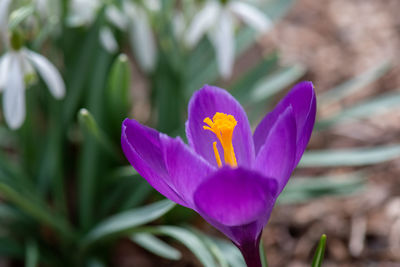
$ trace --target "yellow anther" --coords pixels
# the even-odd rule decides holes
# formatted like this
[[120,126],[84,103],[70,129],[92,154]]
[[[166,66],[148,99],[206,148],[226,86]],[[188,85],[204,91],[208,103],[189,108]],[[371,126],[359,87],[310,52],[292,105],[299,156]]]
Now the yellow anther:
[[[237,163],[233,147],[232,141],[233,133],[234,129],[237,124],[237,122],[233,116],[218,112],[214,115],[212,121],[208,116],[202,121],[209,126],[203,126],[203,129],[208,130],[214,133],[220,142],[224,152],[224,159],[225,163],[233,167],[237,167]],[[218,166],[221,167],[222,165],[221,161],[216,144],[214,141],[213,146],[214,152]]]

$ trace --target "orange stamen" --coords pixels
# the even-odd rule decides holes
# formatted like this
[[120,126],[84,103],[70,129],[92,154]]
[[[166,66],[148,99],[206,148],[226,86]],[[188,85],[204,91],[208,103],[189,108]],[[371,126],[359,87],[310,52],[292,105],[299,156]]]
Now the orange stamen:
[[[224,152],[224,159],[225,163],[233,167],[237,167],[237,163],[232,142],[233,133],[234,129],[237,124],[237,122],[233,116],[218,112],[216,112],[212,120],[208,117],[205,118],[203,122],[209,126],[203,126],[204,130],[209,130],[214,133],[220,142]],[[222,163],[217,149],[216,142],[214,142],[213,145],[214,152],[218,166],[221,167]]]

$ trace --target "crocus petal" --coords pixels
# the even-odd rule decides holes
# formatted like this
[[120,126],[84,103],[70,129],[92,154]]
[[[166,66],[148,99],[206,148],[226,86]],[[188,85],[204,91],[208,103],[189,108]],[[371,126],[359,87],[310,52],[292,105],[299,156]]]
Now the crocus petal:
[[99,36],[101,44],[102,44],[106,51],[110,53],[114,53],[116,52],[118,48],[118,44],[110,28],[105,26],[100,29],[100,31]]
[[[233,115],[237,122],[237,124],[234,130],[232,142],[237,162],[239,166],[251,166],[254,160],[254,149],[249,121],[241,105],[226,91],[217,87],[205,85],[201,90],[195,92],[190,101],[188,111],[188,120],[186,124],[186,132],[189,143],[194,150],[214,166],[218,166],[217,165],[213,149],[213,142],[217,140],[215,134],[210,131],[202,129],[205,123],[202,121],[207,117],[212,118],[218,112]],[[222,154],[222,149],[218,144],[218,149]]]
[[130,34],[131,44],[135,55],[141,68],[146,71],[151,71],[154,69],[156,61],[157,53],[154,36],[153,35],[146,12],[142,8],[138,7],[135,12],[136,16],[132,17],[133,22],[130,26]]
[[204,34],[214,25],[218,15],[220,8],[220,4],[215,1],[210,1],[205,4],[202,10],[197,13],[189,27],[185,36],[185,42],[187,46],[191,47],[195,46]]
[[155,189],[168,198],[181,205],[191,208],[193,202],[192,197],[194,188],[214,169],[206,161],[194,154],[194,152],[179,139],[171,138],[152,129],[142,125],[134,120],[127,120],[123,121],[121,141],[123,150],[127,158],[132,165]]
[[4,115],[7,123],[11,129],[16,129],[20,127],[23,123],[25,119],[26,114],[25,105],[25,88],[22,70],[20,64],[20,60],[19,55],[14,54],[16,55],[12,55],[10,60],[8,74],[9,75],[7,79],[3,97],[3,103]]
[[10,59],[10,55],[7,53],[0,58],[0,92],[3,90],[6,85],[9,67]]
[[164,158],[168,173],[170,184],[186,203],[186,207],[194,208],[193,195],[195,190],[202,181],[216,169],[201,157],[197,156],[180,138],[171,138],[161,133],[160,139],[163,146]]
[[267,178],[257,172],[240,168],[236,168],[224,167],[213,174],[202,183],[198,187],[194,194],[194,199],[197,211],[208,221],[230,227],[246,225],[255,222],[269,214],[274,204],[277,190],[277,182],[273,179]]
[[294,87],[279,104],[275,107],[273,111],[266,115],[257,127],[253,136],[256,154],[259,153],[261,146],[264,144],[269,132],[281,114],[285,111],[287,107],[292,106],[294,115],[296,122],[296,130],[297,134],[296,139],[296,147],[297,145],[296,153],[295,166],[298,163],[307,145],[311,135],[315,120],[316,110],[316,99],[312,82],[301,82],[294,86]]
[[168,173],[165,164],[160,140],[160,136],[158,132],[150,128],[141,125],[134,120],[129,120],[127,119],[123,122],[121,138],[121,143],[124,154],[133,167],[148,181],[151,186],[166,197],[183,206],[185,203],[167,183]]
[[216,52],[216,56],[218,64],[218,68],[220,73],[223,78],[229,78],[232,72],[235,56],[234,41],[235,43],[234,34],[234,28],[232,14],[226,9],[221,10],[221,11],[217,22],[211,36],[211,40],[214,46]]
[[48,87],[50,91],[55,98],[60,99],[64,97],[65,93],[65,85],[63,80],[60,74],[56,68],[51,62],[41,55],[29,50],[23,50],[26,54],[38,71],[41,76]]
[[264,32],[268,31],[272,26],[272,23],[266,14],[254,7],[244,2],[234,1],[235,2],[231,2],[229,6],[234,13],[247,24],[256,29],[257,31]]
[[294,168],[294,162],[296,154],[296,123],[291,106],[289,106],[278,118],[269,132],[264,144],[261,148],[256,158],[255,167],[258,170],[266,176],[276,179],[278,183],[278,193],[280,193],[287,182]]

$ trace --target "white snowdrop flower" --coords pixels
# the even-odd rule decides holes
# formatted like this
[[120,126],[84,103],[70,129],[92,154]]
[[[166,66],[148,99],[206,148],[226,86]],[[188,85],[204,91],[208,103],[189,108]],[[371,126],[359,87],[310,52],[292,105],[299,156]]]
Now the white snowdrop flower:
[[[35,5],[36,9],[41,16],[44,17],[49,14],[49,4],[47,0],[35,0]],[[54,1],[52,2],[56,2],[58,1]]]
[[148,9],[154,12],[161,10],[161,2],[158,0],[148,0],[144,1],[144,3]]
[[61,3],[60,1],[48,0],[34,0],[34,4],[37,11],[41,18],[41,19],[46,20],[50,20],[52,23],[59,22],[61,14]]
[[246,1],[242,0],[229,0],[225,2],[209,0],[199,12],[194,17],[187,30],[184,40],[186,45],[190,48],[194,47],[204,35],[208,35],[215,49],[219,71],[223,78],[227,78],[231,75],[235,56],[234,37],[234,27],[237,20],[239,20],[260,32],[266,32],[271,28],[272,24],[271,20],[261,11]]
[[155,38],[152,31],[148,15],[145,9],[141,6],[133,3],[129,1],[123,1],[123,9],[129,19],[128,32],[132,49],[140,67],[145,71],[152,71],[155,67],[157,56],[157,52]]
[[60,99],[64,97],[65,93],[65,85],[60,74],[54,65],[44,57],[41,55],[25,48],[22,48],[18,50],[11,50],[3,55],[0,59],[0,90],[3,94],[3,113],[6,121],[10,128],[17,129],[23,124],[26,115],[25,104],[25,77],[31,75],[36,71],[38,72],[54,97]]
[[178,11],[174,11],[176,12],[173,14],[172,20],[173,32],[175,37],[180,40],[183,40],[186,26],[186,23],[185,18],[182,12]]
[[68,17],[67,21],[69,25],[74,27],[79,26],[88,25],[92,24],[96,17],[98,11],[102,4],[100,0],[72,0],[70,1],[69,10],[70,14]]
[[[142,2],[143,4],[137,4],[129,0],[122,0],[122,9],[113,4],[102,2],[99,0],[71,0],[70,8],[69,25],[73,27],[92,24],[96,17],[98,11],[101,7],[105,6],[105,13],[106,21],[120,30],[128,33],[131,47],[139,66],[145,71],[149,72],[153,70],[155,66],[157,57],[157,51],[155,39],[150,23],[148,12],[156,12],[160,10],[161,5],[159,0],[147,0]],[[104,25],[100,30],[99,37],[102,46],[110,53],[115,53],[118,49],[118,44],[110,28]]]
[[102,26],[104,27],[101,27],[99,35],[100,41],[104,48],[110,53],[115,53],[118,49],[118,44],[110,28],[106,26]]
[[125,14],[121,11],[114,5],[110,5],[106,7],[105,14],[108,21],[119,29],[119,30],[124,31],[126,30],[128,23],[128,19]]

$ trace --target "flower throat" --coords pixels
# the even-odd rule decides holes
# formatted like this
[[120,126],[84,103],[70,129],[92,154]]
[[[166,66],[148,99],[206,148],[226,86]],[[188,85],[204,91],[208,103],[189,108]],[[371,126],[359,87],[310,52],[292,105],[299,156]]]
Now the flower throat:
[[[234,129],[237,124],[237,122],[233,116],[224,113],[216,112],[211,121],[210,117],[207,117],[202,121],[209,126],[203,126],[203,129],[208,130],[214,133],[218,139],[223,149],[224,155],[224,160],[225,164],[229,165],[232,167],[236,167],[237,163],[232,142],[233,133]],[[213,148],[218,167],[222,167],[222,163],[217,147],[217,142],[213,142]]]

